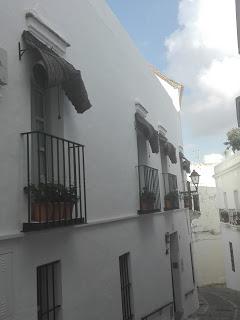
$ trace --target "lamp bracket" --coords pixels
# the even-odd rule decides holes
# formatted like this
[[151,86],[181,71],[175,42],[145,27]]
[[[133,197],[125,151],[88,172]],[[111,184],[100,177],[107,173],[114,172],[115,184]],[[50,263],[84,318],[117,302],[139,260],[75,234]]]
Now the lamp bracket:
[[18,42],[18,53],[19,61],[21,61],[21,59],[24,53],[30,49],[23,49],[21,48],[21,44],[22,43]]

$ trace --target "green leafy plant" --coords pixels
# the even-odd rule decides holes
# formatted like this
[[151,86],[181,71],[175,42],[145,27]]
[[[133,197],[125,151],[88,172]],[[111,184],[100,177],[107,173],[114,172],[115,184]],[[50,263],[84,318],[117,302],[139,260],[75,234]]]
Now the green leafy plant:
[[149,192],[146,186],[145,188],[144,186],[143,191],[141,194],[141,200],[143,201],[154,202],[156,200],[156,196],[154,192],[150,191]]
[[166,200],[168,200],[172,202],[173,201],[178,199],[178,192],[176,191],[172,191],[168,193],[167,193],[164,198]]
[[76,187],[73,186],[67,187],[61,184],[48,183],[44,184],[45,183],[41,183],[37,186],[33,184],[32,183],[29,187],[25,187],[24,190],[25,193],[30,193],[32,201],[37,203],[48,202],[69,202],[73,203],[77,201],[78,200]]
[[236,150],[240,150],[240,128],[234,128],[228,132],[227,133],[227,140],[224,144],[227,146],[227,150],[228,149],[232,148],[232,151],[235,152]]

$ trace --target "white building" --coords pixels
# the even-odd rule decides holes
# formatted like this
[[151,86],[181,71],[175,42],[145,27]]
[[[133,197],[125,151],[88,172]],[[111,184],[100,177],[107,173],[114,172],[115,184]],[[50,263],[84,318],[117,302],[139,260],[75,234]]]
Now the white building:
[[[171,81],[155,75],[103,0],[62,1],[46,1],[24,0],[8,2],[1,6],[0,17],[0,147],[1,153],[0,170],[1,174],[0,189],[0,320],[65,319],[69,320],[122,319],[172,319],[175,309],[175,319],[185,318],[198,307],[190,250],[191,238],[188,210],[181,207],[164,212],[164,194],[184,189],[184,175],[179,158],[182,141],[179,109],[176,105],[175,91],[171,97],[160,81],[165,81],[167,87]],[[171,202],[174,208],[180,207],[178,199]],[[77,70],[81,70],[82,80]]]
[[228,155],[224,161],[215,167],[215,176],[217,191],[217,201],[220,215],[222,236],[225,260],[226,280],[227,287],[237,290],[240,290],[240,261],[239,257],[240,253],[240,204],[239,199],[240,185],[239,181],[240,173],[240,154],[238,152],[233,155]]
[[208,285],[221,284],[225,284],[225,277],[224,260],[220,228],[219,212],[216,205],[216,187],[200,186],[198,189],[201,214],[197,219],[193,219],[192,223],[193,241],[193,251],[197,282],[199,287]]

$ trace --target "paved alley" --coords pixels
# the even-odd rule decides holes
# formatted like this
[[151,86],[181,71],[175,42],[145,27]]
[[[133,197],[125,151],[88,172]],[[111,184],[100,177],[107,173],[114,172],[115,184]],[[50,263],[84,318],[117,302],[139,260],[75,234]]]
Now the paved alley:
[[200,307],[197,313],[190,319],[199,320],[240,320],[240,292],[225,288],[211,287],[199,288],[199,295]]

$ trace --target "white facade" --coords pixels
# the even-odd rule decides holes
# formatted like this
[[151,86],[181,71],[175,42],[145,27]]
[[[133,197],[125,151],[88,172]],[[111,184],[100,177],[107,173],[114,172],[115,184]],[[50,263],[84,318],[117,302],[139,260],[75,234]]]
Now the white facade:
[[[103,0],[63,1],[41,1],[26,0],[9,2],[0,8],[0,46],[8,53],[4,70],[7,84],[0,86],[0,147],[1,153],[0,170],[1,174],[0,189],[0,319],[8,320],[37,319],[37,296],[36,267],[60,260],[61,266],[61,298],[60,319],[74,320],[81,318],[85,320],[106,319],[122,319],[119,265],[119,255],[130,252],[130,271],[131,275],[134,319],[139,319],[173,300],[170,257],[175,266],[174,281],[176,309],[186,317],[198,307],[197,294],[193,283],[190,250],[191,237],[188,210],[182,209],[138,216],[139,202],[138,178],[136,166],[138,162],[137,138],[134,118],[137,100],[148,112],[146,119],[157,129],[159,125],[165,127],[167,139],[177,148],[177,164],[167,163],[168,172],[177,175],[179,191],[183,190],[183,176],[178,155],[179,148],[182,144],[180,118],[171,98],[132,43],[128,36]],[[83,114],[77,114],[69,100],[64,95],[60,121],[55,106],[50,110],[55,132],[59,130],[64,138],[85,145],[86,185],[88,224],[23,233],[23,223],[27,221],[27,198],[22,191],[27,181],[24,142],[21,133],[31,131],[31,53],[26,51],[19,62],[18,55],[18,42],[25,48],[21,35],[24,29],[41,35],[40,40],[51,45],[54,50],[81,71],[92,107]],[[148,144],[148,165],[159,170],[159,175],[162,209],[164,193],[160,154],[153,154]],[[170,254],[166,254],[166,233],[174,235],[176,245]],[[165,319],[170,319],[169,312]]]
[[206,187],[200,186],[198,190],[200,203],[201,214],[199,218],[192,221],[193,242],[194,254],[194,261],[197,279],[198,286],[203,286],[217,284],[225,284],[225,277],[224,260],[222,244],[220,233],[220,223],[218,210],[216,206],[216,187]]
[[[227,287],[237,290],[240,290],[240,284],[239,280],[240,274],[240,263],[239,259],[240,239],[240,232],[237,219],[236,219],[239,209],[239,204],[238,195],[240,192],[240,184],[239,180],[240,174],[240,155],[238,151],[233,155],[228,155],[223,162],[215,167],[215,176],[217,191],[217,200],[218,208],[225,212],[228,218],[225,221],[220,215],[221,223],[221,230],[225,261],[226,281]],[[232,260],[230,246],[232,246],[233,252]]]

